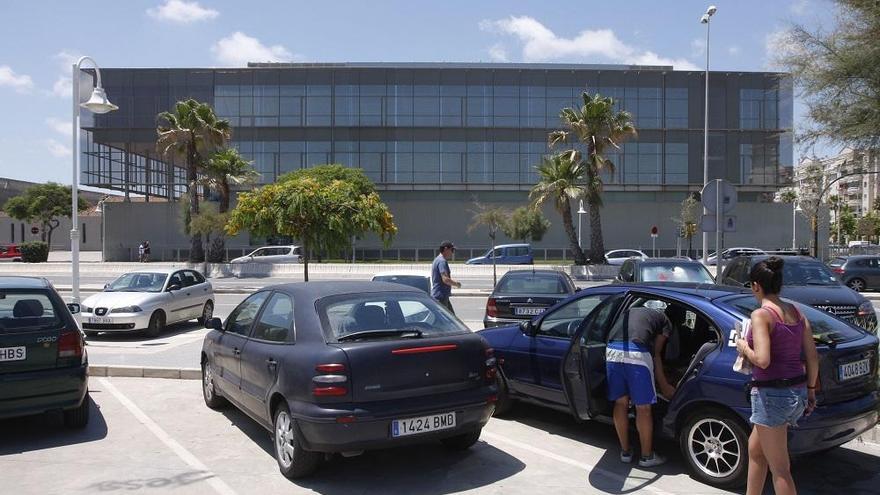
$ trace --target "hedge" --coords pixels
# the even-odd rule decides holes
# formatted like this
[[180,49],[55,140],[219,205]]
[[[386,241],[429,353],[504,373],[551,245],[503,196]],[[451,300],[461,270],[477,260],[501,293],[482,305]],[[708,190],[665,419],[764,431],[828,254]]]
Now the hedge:
[[35,242],[29,242],[23,243],[20,247],[23,262],[29,262],[34,263],[45,262],[48,260],[49,246],[46,242],[37,241]]

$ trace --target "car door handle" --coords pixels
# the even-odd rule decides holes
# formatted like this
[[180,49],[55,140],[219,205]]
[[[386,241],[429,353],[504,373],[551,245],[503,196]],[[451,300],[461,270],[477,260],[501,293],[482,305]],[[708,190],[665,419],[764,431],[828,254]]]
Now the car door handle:
[[188,293],[185,294],[188,296],[190,296],[192,294],[188,292]]
[[270,370],[274,370],[277,368],[277,364],[278,364],[276,360],[272,358],[270,358],[266,360],[267,365]]
[[240,356],[241,354],[241,350],[237,348],[234,348],[233,353],[236,356]]

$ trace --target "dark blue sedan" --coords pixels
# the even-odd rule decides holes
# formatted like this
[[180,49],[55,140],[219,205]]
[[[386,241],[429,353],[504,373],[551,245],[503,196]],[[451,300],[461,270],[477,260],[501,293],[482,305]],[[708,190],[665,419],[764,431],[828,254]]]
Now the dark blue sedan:
[[[655,410],[658,433],[677,442],[695,477],[714,486],[731,487],[744,483],[747,471],[750,404],[744,391],[748,376],[731,371],[737,354],[730,331],[745,320],[758,305],[750,292],[714,285],[672,284],[656,287],[629,284],[589,288],[556,305],[537,318],[519,325],[479,331],[493,347],[500,366],[497,412],[502,413],[519,400],[569,412],[580,420],[593,419],[610,422],[612,410],[606,394],[605,349],[610,328],[622,322],[621,315],[626,308],[644,306],[664,311],[677,331],[666,346],[664,364],[671,383],[677,384],[676,394],[668,402],[660,398]],[[810,320],[820,356],[820,379],[817,409],[790,431],[790,452],[800,454],[824,450],[847,442],[873,427],[878,422],[878,339],[855,326],[816,308],[798,304],[799,310]]]
[[282,473],[290,479],[312,474],[326,453],[361,454],[364,450],[437,440],[452,449],[466,449],[477,442],[482,428],[494,412],[496,368],[492,351],[484,339],[471,331],[423,291],[402,285],[378,282],[311,282],[271,286],[251,295],[234,309],[224,324],[216,318],[208,323],[213,330],[205,337],[201,356],[204,400],[210,408],[219,408],[229,401],[274,434],[276,457]]

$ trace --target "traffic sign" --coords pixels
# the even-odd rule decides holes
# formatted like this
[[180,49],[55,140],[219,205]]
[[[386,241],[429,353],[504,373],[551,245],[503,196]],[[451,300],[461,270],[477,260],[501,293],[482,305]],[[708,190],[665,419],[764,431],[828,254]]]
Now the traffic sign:
[[653,238],[656,238],[659,234],[659,230],[657,226],[652,226],[650,233]]
[[730,213],[736,205],[737,201],[737,193],[735,188],[726,180],[721,179],[719,180],[712,180],[705,185],[701,192],[701,201],[704,208],[710,212],[715,212],[718,199],[718,184],[721,183],[721,200],[723,205],[722,210],[723,213]]
[[[708,215],[703,215],[701,221],[700,227],[703,232],[716,232],[716,217],[713,213]],[[722,228],[723,232],[736,232],[737,216],[725,216],[723,221]]]
[[35,235],[39,233],[39,231],[38,227],[34,226],[32,226],[30,230],[31,234]]

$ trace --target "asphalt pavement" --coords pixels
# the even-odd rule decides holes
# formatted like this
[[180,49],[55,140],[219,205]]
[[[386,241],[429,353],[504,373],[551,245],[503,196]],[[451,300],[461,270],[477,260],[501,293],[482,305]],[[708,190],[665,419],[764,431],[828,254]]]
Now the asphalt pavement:
[[[198,381],[133,378],[91,378],[92,418],[86,430],[66,430],[57,416],[39,416],[0,421],[0,470],[3,474],[2,492],[18,495],[91,494],[99,493],[250,494],[318,493],[330,495],[365,494],[404,494],[437,495],[465,492],[483,494],[615,494],[642,493],[654,495],[743,493],[715,489],[691,479],[675,444],[661,441],[657,448],[671,459],[666,465],[650,470],[619,462],[613,427],[593,422],[577,423],[567,414],[521,404],[505,419],[493,418],[484,429],[480,441],[467,452],[451,452],[437,443],[367,452],[357,457],[332,456],[311,478],[289,482],[278,471],[269,434],[248,417],[232,407],[217,412],[204,406]],[[855,441],[840,448],[793,461],[793,474],[801,494],[852,493],[876,493],[880,482],[880,445]]]

